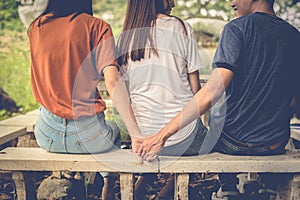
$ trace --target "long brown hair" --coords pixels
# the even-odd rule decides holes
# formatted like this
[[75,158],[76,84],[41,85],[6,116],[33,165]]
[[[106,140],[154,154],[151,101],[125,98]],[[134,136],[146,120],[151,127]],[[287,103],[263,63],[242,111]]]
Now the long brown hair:
[[[90,14],[88,15],[93,15],[92,4],[92,0],[48,0],[47,4],[44,11],[30,24],[29,29],[32,24],[41,17],[47,14],[51,13],[52,15],[46,20],[42,23],[45,23],[50,20],[55,18],[67,16],[74,13],[74,14],[71,19],[72,20],[79,15],[83,13]],[[38,26],[42,25],[39,22]]]
[[[127,3],[125,18],[121,34],[118,41],[119,61],[119,65],[127,65],[129,57],[133,61],[138,61],[144,58],[146,53],[145,48],[148,41],[150,43],[149,54],[149,58],[151,54],[158,56],[157,48],[155,48],[154,41],[152,35],[154,34],[153,27],[155,27],[157,15],[158,13],[164,14],[171,8],[170,5],[169,0],[165,1],[167,3],[167,7],[165,8],[164,4],[164,0],[128,0]],[[183,24],[182,20],[176,17],[176,19],[179,19]],[[185,25],[184,27],[186,32]],[[153,33],[151,36],[151,32]]]

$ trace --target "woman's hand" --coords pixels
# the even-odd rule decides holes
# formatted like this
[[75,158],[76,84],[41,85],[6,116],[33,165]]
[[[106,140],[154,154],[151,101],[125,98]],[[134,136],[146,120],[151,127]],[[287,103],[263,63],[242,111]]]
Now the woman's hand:
[[139,150],[140,148],[141,150],[141,145],[143,141],[144,137],[140,136],[139,137],[131,136],[131,142],[132,150],[134,154],[140,163],[143,163],[143,161],[142,157],[138,154]]
[[135,150],[140,158],[148,162],[150,162],[156,159],[161,150],[164,146],[166,140],[163,138],[161,133],[159,131],[158,133],[148,136],[144,138],[139,138],[138,141],[134,141],[138,144]]

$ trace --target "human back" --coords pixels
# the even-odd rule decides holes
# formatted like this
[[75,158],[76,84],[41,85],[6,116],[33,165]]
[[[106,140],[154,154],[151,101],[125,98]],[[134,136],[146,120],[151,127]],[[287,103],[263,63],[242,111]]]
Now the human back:
[[[109,24],[102,20],[92,16],[92,0],[85,1],[75,0],[72,5],[70,0],[49,0],[44,12],[32,22],[29,28],[28,33],[30,43],[31,61],[31,84],[33,93],[36,100],[41,106],[38,120],[34,131],[37,141],[40,146],[48,151],[54,152],[75,153],[89,153],[102,152],[118,146],[114,144],[119,142],[119,131],[117,127],[114,123],[106,121],[103,111],[105,110],[105,103],[102,99],[96,86],[103,75],[103,69],[109,66],[117,66],[115,59],[115,45],[112,32]],[[109,80],[110,77],[104,77]]]
[[[193,96],[194,89],[191,85],[189,79],[189,74],[196,73],[199,82],[198,70],[202,65],[199,55],[192,28],[186,23],[176,17],[165,14],[169,8],[163,9],[162,3],[167,1],[136,1],[134,5],[129,3],[127,9],[131,11],[127,13],[122,33],[119,39],[118,46],[119,53],[121,56],[120,63],[126,74],[129,84],[129,90],[133,111],[139,127],[143,136],[152,135],[158,131],[188,102]],[[198,120],[195,120],[165,142],[165,146],[170,146],[179,143],[189,136],[196,126]],[[151,9],[148,7],[145,13],[141,10],[147,8],[142,5],[150,2],[154,3],[150,7],[156,8],[156,12],[150,14]],[[142,13],[150,18],[141,23],[142,16],[138,17],[132,21],[131,15],[139,16]],[[139,14],[131,14],[135,12]],[[126,37],[129,41],[125,40]]]
[[[100,97],[96,87],[100,77],[101,67],[104,67],[104,63],[98,62],[97,69],[94,65],[91,51],[99,45],[101,45],[99,42],[101,37],[111,37],[111,30],[109,24],[86,13],[83,13],[74,18],[74,14],[53,19],[49,18],[54,14],[50,13],[40,17],[30,26],[29,33],[30,42],[32,54],[32,78],[31,78],[33,93],[39,103],[44,106],[53,113],[58,115],[64,118],[71,119],[81,116],[91,116],[104,110],[105,108],[105,103]],[[79,78],[78,73],[84,69],[86,74],[90,72],[89,77],[84,81],[80,82],[86,86],[86,93],[75,84]],[[75,98],[73,91],[77,91]],[[73,112],[74,109],[80,111]],[[39,83],[43,80],[43,84]]]
[[[289,136],[289,121],[291,114],[290,104],[294,89],[294,85],[297,85],[297,80],[294,76],[299,70],[295,64],[298,62],[296,53],[299,48],[297,41],[299,41],[299,32],[293,27],[278,17],[264,13],[257,12],[235,19],[225,26],[222,40],[226,41],[224,47],[217,50],[214,64],[218,65],[226,51],[227,60],[225,64],[230,65],[235,75],[232,80],[226,91],[226,104],[228,112],[225,119],[223,131],[239,141],[250,143],[259,143],[263,141],[273,141],[280,138],[285,141]],[[234,45],[225,45],[230,42]],[[218,118],[216,115],[211,118]],[[242,43],[237,41],[244,41]]]
[[[174,117],[193,96],[192,90],[188,80],[188,74],[199,69],[202,65],[201,61],[196,59],[190,63],[188,56],[194,54],[187,47],[192,40],[190,38],[193,33],[190,27],[186,23],[184,27],[176,18],[167,16],[156,19],[155,33],[155,40],[158,56],[153,55],[149,58],[147,57],[138,62],[130,62],[126,68],[129,75],[129,89],[133,110],[142,133],[148,135],[155,133],[161,129],[170,119]],[[169,139],[169,141],[173,140],[173,144],[185,138],[194,129],[196,121],[194,121],[179,132],[174,137]],[[185,33],[185,27],[188,33]],[[167,141],[166,145],[169,145]],[[196,51],[197,49],[192,49]]]

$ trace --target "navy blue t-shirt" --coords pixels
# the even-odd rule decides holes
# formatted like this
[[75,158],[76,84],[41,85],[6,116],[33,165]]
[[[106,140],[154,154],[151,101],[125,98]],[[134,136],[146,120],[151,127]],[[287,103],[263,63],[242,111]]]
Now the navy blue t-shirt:
[[[225,101],[221,104],[221,108],[226,111],[225,121],[223,129],[225,133],[241,142],[256,143],[271,141],[277,138],[290,136],[289,121],[291,114],[290,103],[296,89],[300,91],[300,36],[299,31],[286,22],[279,18],[263,13],[256,13],[238,18],[228,23],[224,28],[213,62],[213,67],[227,68],[234,72],[234,76],[226,91]],[[212,115],[212,123],[218,120],[219,116],[213,112]]]

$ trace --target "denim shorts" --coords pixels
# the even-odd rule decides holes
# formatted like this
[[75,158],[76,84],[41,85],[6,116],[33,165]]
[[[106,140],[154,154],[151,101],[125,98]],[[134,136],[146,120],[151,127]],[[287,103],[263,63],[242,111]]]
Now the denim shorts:
[[70,120],[62,118],[52,113],[45,108],[41,106],[39,116],[34,131],[35,136],[38,144],[42,148],[50,152],[63,153],[99,153],[107,151],[111,149],[120,147],[120,133],[118,128],[114,122],[108,121],[105,120],[105,116],[103,112],[97,114],[97,115],[89,117],[81,117],[74,120]]

